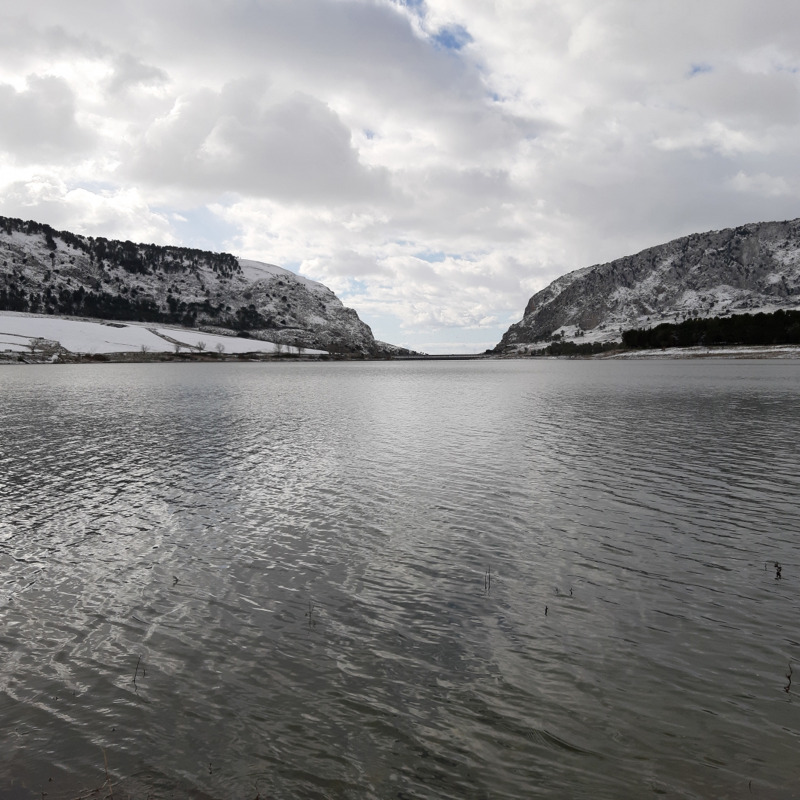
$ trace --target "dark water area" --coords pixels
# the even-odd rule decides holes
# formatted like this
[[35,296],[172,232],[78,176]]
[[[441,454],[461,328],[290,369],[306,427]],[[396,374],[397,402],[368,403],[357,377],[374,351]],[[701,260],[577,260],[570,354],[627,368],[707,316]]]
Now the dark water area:
[[6,368],[0,376],[0,798],[74,798],[102,785],[107,761],[115,797],[270,798],[800,798],[800,363],[791,361],[557,362],[488,362],[57,366]]

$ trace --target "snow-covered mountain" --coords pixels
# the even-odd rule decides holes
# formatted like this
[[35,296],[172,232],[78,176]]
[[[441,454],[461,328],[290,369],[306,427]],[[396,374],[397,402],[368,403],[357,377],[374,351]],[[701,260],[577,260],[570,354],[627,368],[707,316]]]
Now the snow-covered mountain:
[[382,354],[369,328],[326,287],[277,266],[189,248],[141,244],[76,235],[36,222],[0,217],[0,310],[94,318],[177,324],[222,333],[238,333],[272,342],[342,353]]
[[648,328],[663,322],[675,322],[691,316],[703,317],[800,308],[800,223],[799,219],[785,222],[755,223],[732,229],[690,235],[608,263],[582,268],[561,277],[530,298],[521,321],[511,326],[495,349],[499,352],[512,352],[540,343],[554,334],[562,334],[564,339],[589,340],[618,339],[622,329]]

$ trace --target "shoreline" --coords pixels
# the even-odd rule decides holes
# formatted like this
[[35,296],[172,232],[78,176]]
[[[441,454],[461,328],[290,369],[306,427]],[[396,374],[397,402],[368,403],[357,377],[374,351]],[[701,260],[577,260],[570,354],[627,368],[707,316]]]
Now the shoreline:
[[703,358],[748,359],[764,359],[783,360],[800,358],[800,345],[783,345],[755,346],[741,345],[743,346],[696,347],[617,351],[607,354],[598,354],[597,358],[601,358],[613,360],[654,360],[663,359],[667,360]]
[[387,359],[362,359],[356,356],[349,356],[326,354],[309,354],[263,353],[259,352],[221,355],[210,353],[183,353],[176,355],[165,353],[144,354],[138,353],[100,353],[88,354],[72,353],[41,357],[15,352],[0,352],[0,366],[67,365],[110,364],[204,363],[216,363],[281,362],[288,361],[301,362],[318,361],[383,360]]
[[262,338],[264,332],[235,333],[216,329],[188,328],[135,321],[120,321],[32,314],[28,312],[0,311],[0,365],[114,363],[203,363],[303,361],[423,361],[525,359],[594,360],[634,360],[714,358],[723,359],[800,359],[800,344],[699,346],[650,349],[618,349],[590,354],[543,355],[543,348],[531,352],[528,346],[506,352],[459,353],[426,355],[392,351],[385,347],[371,353],[362,351],[344,352],[338,346],[334,352]]
[[368,362],[451,361],[542,360],[679,360],[715,358],[719,359],[784,360],[800,359],[800,345],[775,345],[756,347],[748,346],[700,347],[618,351],[585,356],[542,356],[502,354],[448,355],[435,355],[410,358],[406,357],[377,357],[348,354],[327,354],[268,353],[256,351],[236,354],[205,352],[171,354],[167,352],[153,353],[129,352],[107,353],[79,353],[63,352],[38,355],[13,351],[0,351],[0,366],[111,364],[214,363],[334,362],[351,361]]

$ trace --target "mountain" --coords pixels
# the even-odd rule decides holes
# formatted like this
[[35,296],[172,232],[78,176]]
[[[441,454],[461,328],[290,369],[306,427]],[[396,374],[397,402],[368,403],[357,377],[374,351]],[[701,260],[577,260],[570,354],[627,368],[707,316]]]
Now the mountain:
[[799,219],[785,222],[754,223],[735,228],[690,235],[608,263],[582,268],[559,278],[530,298],[521,321],[511,326],[495,348],[495,352],[515,352],[560,334],[566,339],[594,338],[598,340],[618,338],[623,329],[652,327],[662,322],[673,322],[690,317],[710,317],[730,314],[800,308],[800,223]]
[[343,353],[381,355],[388,347],[376,342],[370,329],[326,287],[277,266],[195,249],[80,236],[36,222],[0,217],[0,309],[67,316],[177,324],[219,333],[238,334],[267,341]]

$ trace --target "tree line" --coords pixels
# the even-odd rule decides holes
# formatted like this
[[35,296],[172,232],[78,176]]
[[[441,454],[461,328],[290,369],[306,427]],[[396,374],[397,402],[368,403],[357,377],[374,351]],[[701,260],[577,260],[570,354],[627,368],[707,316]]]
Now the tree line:
[[59,231],[44,223],[0,216],[0,230],[9,235],[16,232],[31,236],[36,235],[42,236],[48,249],[54,252],[58,247],[56,239],[60,239],[67,247],[85,253],[91,262],[101,267],[105,263],[117,265],[130,273],[145,274],[149,272],[178,272],[195,270],[202,265],[211,269],[221,277],[230,277],[242,271],[236,257],[228,253],[217,253],[186,247],[143,244],[97,237],[83,237],[67,231]]
[[253,329],[270,329],[284,327],[271,316],[263,316],[253,305],[238,308],[235,312],[206,300],[202,302],[185,302],[171,295],[167,296],[167,309],[163,310],[152,298],[145,296],[140,297],[97,291],[88,291],[81,286],[75,289],[63,288],[55,290],[48,286],[39,292],[28,292],[16,286],[0,288],[0,310],[70,316],[77,316],[101,319],[175,324],[187,327],[195,327],[199,317],[207,322],[241,331]]
[[678,323],[662,323],[649,329],[629,329],[622,332],[622,345],[629,349],[651,349],[675,347],[738,345],[761,345],[800,344],[800,311],[779,310],[772,313],[741,314],[724,317],[691,318]]
[[554,341],[545,348],[535,353],[536,355],[557,356],[590,356],[614,350],[618,350],[620,346],[619,342],[590,342],[578,343],[570,341],[563,342],[559,341]]
[[580,343],[572,341],[562,341],[551,335],[546,336],[552,341],[547,347],[531,352],[532,356],[564,356],[571,357],[590,356],[615,350],[682,348],[701,346],[765,346],[789,344],[800,344],[800,311],[790,310],[780,310],[770,313],[761,312],[754,314],[747,313],[722,317],[690,318],[678,323],[663,323],[648,329],[628,329],[622,332],[621,341]]

